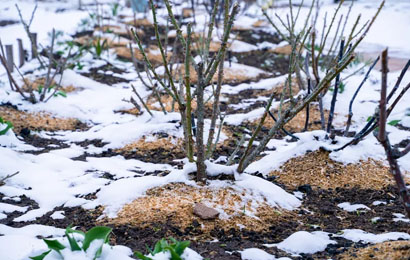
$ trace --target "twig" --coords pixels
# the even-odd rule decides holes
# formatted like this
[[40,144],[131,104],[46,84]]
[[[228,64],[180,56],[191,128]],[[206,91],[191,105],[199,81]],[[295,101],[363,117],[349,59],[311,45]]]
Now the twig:
[[351,125],[351,121],[353,114],[353,105],[354,101],[362,87],[367,80],[369,76],[370,73],[380,59],[380,56],[377,57],[377,58],[370,67],[362,81],[356,90],[350,101],[349,106],[349,112],[347,121],[346,126],[345,133],[344,131],[344,136],[347,136],[349,130]]
[[[330,133],[332,126],[333,119],[337,96],[339,90],[340,78],[340,73],[336,75],[335,84],[332,98],[331,103],[330,111],[329,113],[327,129],[327,133]],[[343,54],[345,40],[343,38],[340,45],[339,58],[339,62],[341,61]]]
[[0,186],[2,182],[3,184],[4,182],[4,181],[15,176],[15,175],[19,174],[19,171],[16,172],[12,174],[10,174],[6,176],[1,179],[0,180]]
[[137,96],[140,101],[143,105],[147,112],[152,116],[153,116],[153,115],[150,110],[149,108],[138,93],[133,85],[131,83],[131,86],[133,90],[133,91]]

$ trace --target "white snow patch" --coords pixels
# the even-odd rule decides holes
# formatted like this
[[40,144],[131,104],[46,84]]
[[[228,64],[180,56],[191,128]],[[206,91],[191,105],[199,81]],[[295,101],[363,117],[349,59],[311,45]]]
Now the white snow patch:
[[276,258],[275,256],[268,253],[261,249],[255,248],[249,248],[242,251],[238,251],[241,253],[241,259],[246,260],[289,260],[291,259],[286,257]]
[[370,210],[370,208],[363,204],[350,204],[350,202],[344,202],[337,205],[337,206],[341,208],[346,211],[350,212],[354,212],[360,209]]
[[327,245],[332,244],[336,244],[337,242],[330,239],[328,233],[319,231],[316,231],[311,233],[304,231],[298,231],[287,238],[283,241],[276,245],[278,248],[292,254],[301,254],[299,253],[312,254],[322,251],[326,249]]
[[336,236],[343,237],[343,238],[354,241],[354,242],[358,242],[360,241],[368,243],[380,243],[386,241],[402,239],[409,240],[410,238],[410,234],[409,234],[402,232],[392,232],[380,234],[375,234],[369,233],[359,229],[346,229],[341,231],[344,233],[340,235],[333,235]]

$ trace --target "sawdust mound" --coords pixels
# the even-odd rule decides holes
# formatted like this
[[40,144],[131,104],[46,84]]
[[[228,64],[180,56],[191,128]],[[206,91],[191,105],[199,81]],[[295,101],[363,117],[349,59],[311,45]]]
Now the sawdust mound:
[[[24,78],[24,85],[22,86],[22,90],[26,92],[28,92],[30,88],[30,86],[32,90],[39,91],[37,90],[41,87],[39,86],[44,86],[46,81],[46,78],[42,77],[37,79],[36,79],[33,81],[26,78]],[[72,85],[68,85],[70,86],[61,87],[60,90],[65,92],[66,93],[74,92],[75,91],[80,89]],[[56,87],[57,83],[53,80],[52,79],[51,85],[55,85]]]
[[[306,110],[304,109],[298,113],[295,117],[286,124],[285,123],[284,129],[291,132],[291,133],[295,133],[302,132],[305,126],[306,116]],[[319,130],[321,129],[321,121],[320,112],[318,106],[312,103],[309,107],[309,116],[308,131]],[[274,126],[275,122],[270,116],[267,116],[263,125],[265,127],[269,129]],[[261,117],[251,122],[255,127],[260,123]],[[325,119],[328,117],[329,111],[324,110]],[[277,119],[277,110],[272,110],[272,111]]]
[[116,150],[116,152],[123,153],[136,153],[140,155],[148,155],[148,151],[157,150],[161,149],[169,152],[174,154],[183,153],[183,140],[179,138],[174,138],[169,136],[164,138],[159,137],[155,140],[150,140],[148,141],[146,137],[144,137],[137,141],[129,144],[121,148]]
[[[177,102],[173,102],[173,98],[167,94],[161,94],[160,98],[162,103],[164,107],[167,112],[172,112],[172,110],[178,112],[179,110],[179,106]],[[162,109],[159,103],[158,98],[155,94],[151,94],[148,98],[146,103],[150,110],[162,111]],[[212,111],[212,109],[213,103],[210,101],[205,104],[205,109],[208,110]],[[194,112],[197,108],[197,103],[195,98],[191,102],[191,107]]]
[[393,178],[389,172],[389,168],[384,166],[382,162],[371,159],[355,164],[344,165],[329,158],[329,152],[323,150],[319,150],[291,159],[282,166],[280,171],[271,172],[270,175],[278,176],[277,181],[284,184],[288,187],[292,188],[296,188],[301,185],[309,184],[314,188],[320,188],[324,189],[342,187],[356,187],[374,189],[382,189],[390,185],[394,185]]
[[131,41],[126,38],[122,37],[118,37],[117,39],[113,39],[105,37],[99,37],[84,36],[77,38],[73,41],[81,45],[88,46],[90,46],[97,45],[99,41],[99,43],[103,48],[120,47],[126,47]]
[[[262,73],[251,75],[247,73],[246,68],[225,67],[224,70],[223,81],[222,79],[223,84],[237,84],[252,81],[256,81],[262,78],[267,78],[269,74]],[[173,71],[172,75],[174,79],[174,81],[178,82],[180,75],[184,78],[185,72],[185,64],[179,64],[177,69]],[[193,85],[197,83],[198,77],[196,71],[191,65],[189,69],[190,71],[190,81]],[[218,73],[215,73],[211,81],[211,82],[216,83],[218,78]]]
[[[108,220],[115,224],[129,224],[139,226],[148,226],[154,223],[170,223],[178,227],[183,228],[189,227],[194,223],[199,223],[204,231],[204,236],[208,236],[209,231],[217,227],[226,230],[244,228],[257,231],[268,230],[269,226],[291,216],[294,213],[286,211],[279,211],[266,205],[266,203],[259,203],[259,206],[254,211],[254,205],[255,201],[244,199],[239,192],[231,188],[212,188],[208,186],[198,187],[189,186],[185,184],[175,183],[171,183],[162,187],[158,187],[148,190],[145,196],[138,199],[127,205],[118,213],[118,218]],[[214,220],[202,220],[193,214],[193,207],[196,202],[204,202],[216,209],[221,209],[231,217],[227,218],[224,213],[218,218]],[[254,214],[257,218],[249,216]]]
[[[148,59],[152,64],[152,65],[157,66],[163,64],[163,61],[159,48],[155,46],[150,46],[150,47],[144,50],[146,54]],[[117,47],[116,46],[115,51],[118,57],[123,59],[130,60],[132,59],[131,52],[129,48],[127,47]],[[133,48],[133,53],[135,58],[140,61],[144,61],[144,58],[142,54],[138,48]],[[167,60],[168,62],[171,58],[172,54],[171,52],[167,52]]]
[[136,19],[134,20],[130,20],[125,22],[125,24],[133,26],[149,27],[153,27],[153,24],[147,19]]
[[353,248],[341,255],[339,259],[346,260],[354,260],[358,259],[367,260],[406,260],[410,259],[410,241],[390,241],[376,244],[368,247],[362,248],[356,249],[358,248]]
[[31,113],[17,110],[13,108],[4,106],[0,106],[0,116],[4,119],[9,121],[13,124],[14,128],[14,132],[18,133],[24,128],[37,131],[40,130],[52,131],[65,130],[75,130],[86,126],[77,119],[71,118],[58,118],[48,113],[44,112]]

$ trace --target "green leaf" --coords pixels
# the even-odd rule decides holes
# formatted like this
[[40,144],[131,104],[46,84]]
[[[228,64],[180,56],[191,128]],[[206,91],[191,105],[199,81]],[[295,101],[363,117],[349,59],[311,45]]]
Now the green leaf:
[[69,242],[71,250],[72,251],[81,251],[81,247],[79,246],[77,242],[73,236],[70,235],[74,233],[74,232],[69,231],[71,230],[70,225],[68,228],[67,226],[65,233]]
[[190,242],[191,241],[183,241],[181,242],[177,242],[176,246],[175,247],[175,251],[178,255],[182,255],[184,251],[188,246],[189,248]]
[[11,122],[7,121],[3,121],[3,118],[0,123],[8,125],[6,127],[6,128],[0,131],[0,136],[3,135],[5,135],[8,131],[9,129],[13,128],[13,126]]
[[54,250],[58,252],[61,250],[65,249],[66,247],[59,242],[60,241],[54,240],[43,239],[44,241],[47,245],[49,249]]
[[134,253],[134,257],[135,255],[138,259],[147,260],[151,260],[153,259],[144,255],[140,252],[139,251],[135,251]]
[[40,255],[32,257],[29,257],[30,259],[35,260],[42,260],[52,251],[50,250],[49,250],[45,252]]
[[369,122],[373,117],[374,116],[369,116],[366,121]]
[[396,126],[401,120],[393,120],[389,122],[387,123],[392,126]]
[[[162,252],[165,248],[169,247],[169,245],[167,241],[163,238],[159,241],[159,242],[161,246],[162,250],[161,250]],[[154,251],[155,253],[155,250]]]
[[43,85],[39,85],[38,88],[38,92],[41,93],[42,93],[42,91],[44,87]]
[[63,91],[58,91],[53,95],[56,96],[61,96],[66,98],[67,96],[67,94]]
[[160,252],[162,252],[162,250],[164,250],[162,246],[162,242],[161,241],[165,239],[161,239],[161,240],[156,243],[155,242],[154,251],[150,250],[149,250],[152,256],[153,255],[154,255]]
[[176,253],[175,249],[170,246],[167,246],[165,249],[169,251],[171,255],[171,260],[182,260],[182,259],[179,254]]
[[[152,251],[152,249],[147,245],[145,245],[147,250],[151,255],[155,255],[154,251]],[[157,241],[157,243],[156,246],[158,243]]]
[[94,227],[88,231],[85,235],[85,237],[83,243],[83,250],[86,251],[89,247],[92,241],[96,240],[101,239],[106,243],[108,241],[110,233],[111,233],[112,229],[108,227],[100,226],[96,226],[98,227]]
[[67,231],[69,234],[74,233],[81,234],[79,235],[85,236],[85,233],[80,230],[76,230],[71,228],[72,226],[73,225],[69,225],[66,230],[67,230]]

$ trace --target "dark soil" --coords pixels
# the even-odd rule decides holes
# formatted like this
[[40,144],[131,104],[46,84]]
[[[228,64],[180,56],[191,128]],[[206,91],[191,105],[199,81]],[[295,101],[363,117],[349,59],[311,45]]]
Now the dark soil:
[[233,31],[233,33],[237,34],[239,37],[239,39],[245,42],[256,45],[256,44],[261,43],[266,41],[267,42],[277,44],[283,41],[279,38],[279,35],[275,33],[271,33],[261,29],[255,29],[253,30],[241,30]]
[[98,82],[109,85],[113,85],[119,83],[128,83],[129,81],[123,78],[112,75],[114,74],[101,73],[100,71],[116,73],[116,74],[120,74],[125,72],[125,71],[114,66],[110,64],[106,64],[106,65],[96,68],[94,68],[90,69],[90,72],[84,73],[82,73],[82,75],[90,78]]
[[53,150],[66,148],[70,147],[68,144],[61,140],[56,139],[52,138],[51,139],[45,138],[43,138],[37,135],[33,135],[29,134],[29,135],[24,134],[25,130],[24,132],[23,129],[20,134],[21,136],[24,140],[24,142],[28,144],[38,148],[42,148],[41,150],[33,151],[25,151],[28,153],[35,154],[39,154],[46,153]]
[[[181,230],[171,219],[166,223],[153,223],[148,227],[141,227],[129,225],[116,225],[100,223],[96,220],[102,213],[102,207],[91,210],[85,210],[80,207],[69,208],[63,207],[57,207],[54,211],[63,210],[66,217],[62,219],[53,219],[49,216],[54,212],[50,212],[34,221],[26,222],[15,222],[11,221],[23,213],[9,213],[7,218],[0,221],[0,223],[13,227],[20,227],[29,224],[41,224],[64,228],[71,224],[85,231],[96,225],[107,225],[113,228],[111,244],[120,244],[130,247],[133,251],[137,250],[146,253],[146,245],[153,246],[160,238],[172,236],[179,240],[192,240],[190,247],[205,257],[212,259],[241,259],[239,251],[247,248],[258,247],[278,257],[291,256],[275,248],[263,248],[261,244],[278,243],[297,231],[323,231],[335,234],[344,229],[352,229],[356,228],[376,234],[388,232],[410,232],[410,224],[403,222],[394,222],[392,213],[403,213],[403,208],[395,187],[390,187],[385,190],[357,189],[359,188],[330,190],[299,189],[306,192],[304,201],[299,210],[297,219],[289,217],[278,223],[272,223],[269,231],[259,232],[243,229],[231,229],[227,230],[222,227],[216,227],[207,234],[202,231],[198,222],[194,221],[191,226]],[[337,259],[337,256],[352,247],[365,247],[365,243],[356,243],[342,238],[332,237],[338,244],[328,246],[325,251],[312,255],[302,255],[302,259]],[[343,202],[366,204],[372,210],[353,212],[346,212],[336,205]],[[20,196],[22,201],[4,200],[4,202],[20,206],[30,205],[30,209],[38,208],[38,204],[24,196]],[[375,200],[386,201],[386,205],[371,205]],[[381,217],[380,221],[374,222],[370,221],[375,217]],[[95,199],[94,193],[87,199]],[[216,238],[217,242],[208,242]],[[4,196],[0,194],[0,201]],[[196,237],[202,237],[197,241]],[[209,238],[204,240],[204,236]]]
[[250,52],[232,53],[231,55],[237,59],[239,63],[258,68],[272,73],[276,76],[281,75],[288,73],[289,67],[289,57],[285,55],[273,53],[267,50],[256,50]]
[[12,20],[1,20],[0,23],[0,27],[2,27],[18,23],[18,21]]

